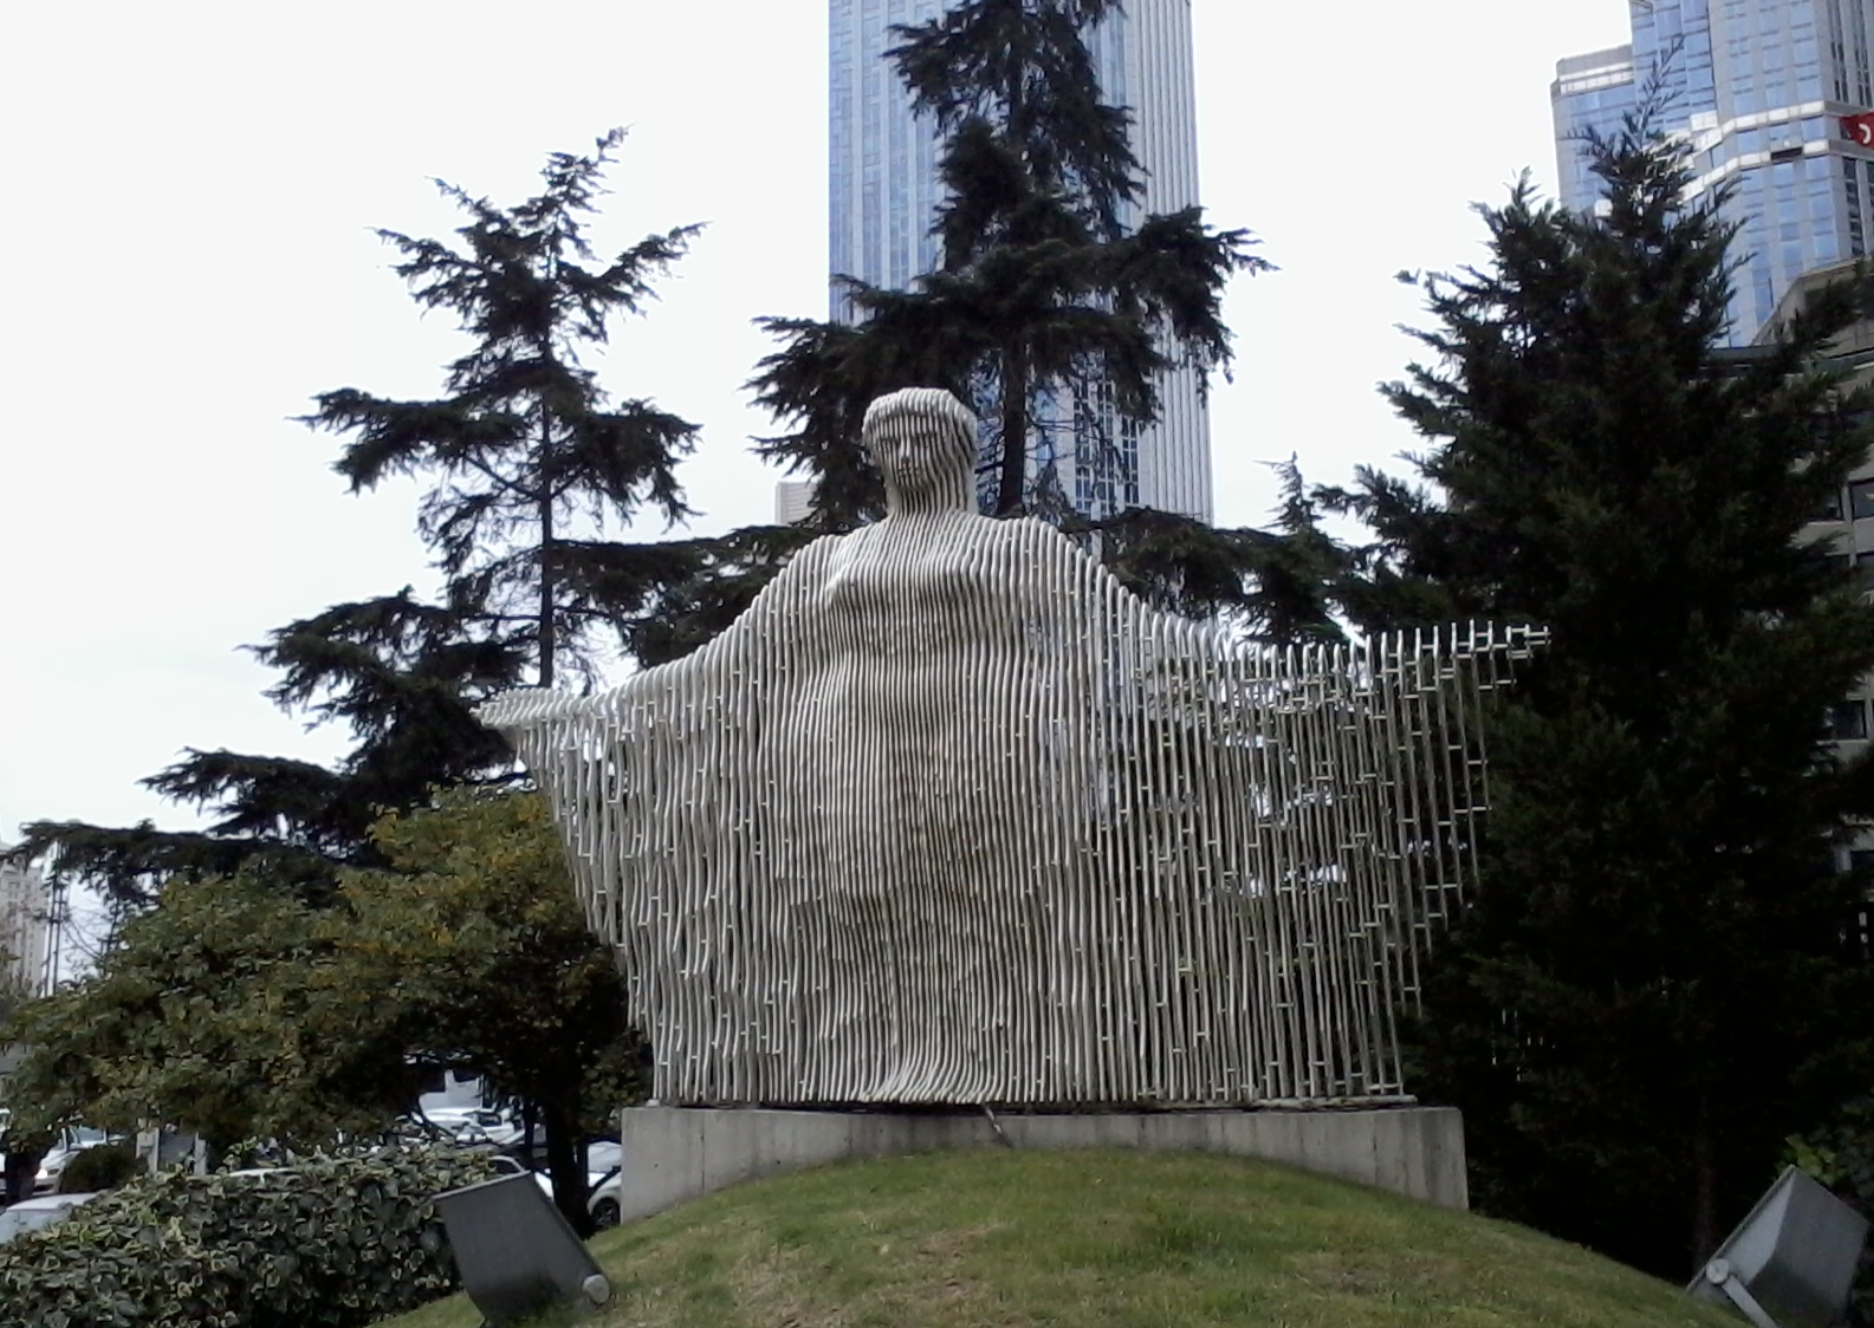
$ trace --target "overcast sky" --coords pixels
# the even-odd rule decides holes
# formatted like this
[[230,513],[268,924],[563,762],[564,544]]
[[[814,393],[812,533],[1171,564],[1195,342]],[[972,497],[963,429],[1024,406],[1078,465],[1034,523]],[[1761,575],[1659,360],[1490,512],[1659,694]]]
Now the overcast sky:
[[[774,475],[746,453],[746,438],[769,429],[741,389],[767,345],[749,324],[759,314],[825,316],[825,0],[530,0],[327,0],[317,5],[260,5],[219,0],[14,4],[0,24],[1,223],[8,269],[0,311],[6,406],[0,426],[0,839],[35,818],[194,826],[199,819],[137,786],[191,746],[324,759],[345,749],[342,734],[308,733],[261,697],[272,677],[238,648],[333,603],[432,583],[412,528],[414,488],[350,497],[329,467],[338,443],[293,423],[315,393],[347,385],[387,395],[431,396],[460,342],[445,317],[418,318],[371,227],[440,235],[458,223],[428,181],[438,176],[504,203],[526,196],[548,151],[581,150],[612,124],[630,127],[595,234],[602,250],[687,221],[709,224],[646,320],[620,329],[601,371],[614,393],[646,397],[702,425],[704,443],[683,473],[702,534],[771,519]],[[1279,272],[1238,282],[1227,301],[1239,368],[1213,395],[1217,520],[1260,524],[1275,495],[1264,462],[1297,454],[1309,478],[1333,481],[1415,445],[1373,390],[1407,363],[1417,298],[1393,274],[1475,261],[1481,229],[1470,205],[1496,202],[1525,167],[1547,191],[1556,179],[1547,93],[1556,58],[1627,40],[1626,0],[1537,5],[1471,0],[1347,6],[1194,0],[1203,199],[1215,224],[1252,227]]]

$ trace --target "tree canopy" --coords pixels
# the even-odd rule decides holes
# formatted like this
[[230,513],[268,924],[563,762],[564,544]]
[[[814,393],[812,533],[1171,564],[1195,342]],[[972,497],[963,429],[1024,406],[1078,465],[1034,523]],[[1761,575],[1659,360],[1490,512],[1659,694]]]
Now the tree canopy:
[[1492,734],[1492,808],[1480,854],[1481,887],[1435,966],[1419,1031],[1420,1090],[1462,1106],[1480,1203],[1665,1275],[1684,1275],[1771,1178],[1784,1137],[1840,1099],[1839,1082],[1869,1029],[1866,982],[1842,943],[1857,883],[1831,862],[1853,819],[1874,815],[1870,765],[1821,745],[1823,716],[1874,664],[1874,619],[1841,554],[1805,535],[1805,525],[1870,445],[1862,398],[1814,363],[1855,302],[1836,290],[1757,351],[1722,350],[1733,234],[1716,200],[1689,201],[1687,160],[1641,113],[1618,136],[1589,145],[1608,203],[1594,214],[1570,213],[1517,186],[1506,204],[1484,211],[1490,256],[1482,267],[1422,281],[1433,325],[1417,334],[1428,355],[1385,394],[1427,441],[1415,484],[1368,470],[1354,491],[1327,495],[1375,531],[1374,574],[1345,593],[1351,612],[1372,627],[1477,617],[1548,624],[1553,644],[1519,679]]
[[375,1135],[416,1106],[414,1064],[474,1066],[504,1095],[532,1104],[543,1126],[557,1201],[581,1228],[587,1223],[583,1139],[613,1129],[610,1113],[638,1092],[640,1042],[624,1023],[624,992],[611,955],[584,928],[546,808],[532,795],[456,789],[421,811],[385,815],[371,831],[386,868],[345,872],[335,905],[313,909],[269,884],[242,875],[170,882],[154,908],[129,921],[93,976],[42,1000],[21,1005],[7,1033],[28,1049],[7,1096],[17,1131],[42,1134],[75,1119],[129,1133],[154,1120],[196,1131],[219,1153],[251,1138],[314,1145],[341,1133]]
[[603,262],[586,239],[583,218],[595,210],[603,173],[624,133],[614,128],[586,155],[552,153],[540,194],[506,209],[442,181],[438,187],[471,218],[459,231],[460,245],[383,229],[379,234],[403,256],[396,268],[422,307],[449,310],[474,345],[445,372],[446,397],[434,400],[390,400],[350,388],[323,393],[307,423],[349,437],[335,468],[359,492],[400,474],[434,482],[423,500],[419,529],[448,579],[453,608],[469,607],[508,641],[525,640],[535,660],[539,685],[552,686],[560,657],[587,664],[592,635],[610,624],[618,587],[596,595],[593,574],[602,569],[615,583],[624,568],[618,552],[579,535],[626,527],[645,506],[672,522],[688,514],[673,468],[695,443],[696,427],[641,398],[611,405],[580,348],[605,345],[612,317],[641,312],[654,293],[652,281],[684,254],[700,227],[692,225],[649,236]]
[[641,397],[614,404],[581,354],[605,343],[609,319],[641,311],[698,229],[679,226],[601,260],[584,233],[621,132],[610,132],[588,154],[552,154],[537,195],[507,208],[438,182],[469,218],[453,242],[383,232],[419,305],[455,313],[471,348],[446,368],[443,396],[398,401],[347,388],[322,394],[306,423],[347,437],[336,468],[357,492],[400,474],[428,481],[418,531],[435,554],[440,586],[335,605],[277,630],[253,652],[280,673],[268,695],[285,709],[347,729],[355,747],[336,764],[199,749],[144,783],[211,816],[207,829],[181,833],[45,821],[29,826],[18,856],[53,855],[52,870],[95,883],[130,921],[93,979],[22,1012],[19,1030],[36,1045],[21,1083],[43,1123],[76,1113],[127,1129],[151,1117],[188,1125],[222,1148],[248,1134],[302,1140],[382,1125],[411,1100],[411,1058],[467,1060],[540,1116],[558,1201],[576,1224],[586,1224],[582,1140],[619,1104],[637,1055],[612,957],[585,934],[543,812],[497,795],[519,779],[504,742],[474,719],[473,707],[507,687],[592,674],[607,646],[652,656],[677,644],[645,610],[720,554],[692,541],[629,544],[616,537],[646,512],[668,522],[686,514],[674,472],[696,429]]
[[355,989],[335,982],[333,938],[304,905],[270,885],[239,876],[174,881],[162,890],[161,905],[131,920],[86,980],[17,1009],[7,1035],[27,1051],[7,1091],[14,1132],[31,1136],[77,1120],[130,1135],[152,1120],[180,1125],[199,1134],[218,1152],[247,1139],[322,1140],[337,1132],[381,1129],[403,1105],[398,1090],[408,1087],[399,1049],[380,1044],[356,1016]]
[[566,871],[563,850],[545,804],[535,795],[464,790],[442,793],[431,808],[387,815],[373,830],[389,870],[348,873],[342,886],[343,924],[336,941],[339,970],[353,991],[390,993],[367,1018],[408,1054],[477,1067],[504,1093],[532,1105],[542,1123],[556,1200],[580,1230],[588,1229],[584,1139],[617,1129],[611,1113],[641,1093],[640,1042],[625,1021],[625,988],[611,952],[588,932]]
[[674,468],[695,442],[695,427],[641,397],[614,403],[582,356],[605,344],[612,319],[645,311],[658,277],[683,255],[699,227],[677,226],[601,259],[586,234],[623,131],[611,131],[588,154],[552,153],[538,194],[506,208],[440,180],[437,187],[468,216],[453,242],[381,230],[418,305],[454,313],[471,347],[444,370],[444,395],[428,400],[394,400],[349,387],[323,393],[305,423],[347,438],[335,467],[357,493],[400,475],[427,482],[418,531],[435,555],[441,586],[432,598],[412,589],[332,606],[278,629],[251,651],[281,676],[267,694],[284,709],[348,729],[356,746],[334,766],[264,755],[193,749],[144,784],[213,818],[205,830],[180,832],[43,820],[27,826],[15,857],[52,857],[54,871],[95,885],[123,911],[149,906],[165,880],[244,872],[316,901],[330,899],[340,869],[382,864],[370,830],[382,810],[424,805],[433,787],[512,780],[512,753],[471,714],[483,699],[529,680],[548,685],[567,671],[590,678],[608,645],[629,655],[670,635],[650,610],[694,583],[713,555],[696,541],[626,542],[616,538],[645,513],[668,523],[687,514]]
[[[1262,269],[1246,231],[1213,231],[1195,206],[1169,215],[1132,216],[1143,194],[1139,163],[1129,144],[1130,113],[1103,101],[1085,37],[1091,25],[1119,10],[1110,0],[971,0],[922,25],[893,29],[902,43],[888,54],[915,103],[945,137],[939,168],[947,196],[932,224],[941,246],[940,266],[904,292],[837,278],[852,313],[848,322],[769,317],[760,322],[782,345],[762,361],[753,384],[759,401],[793,430],[762,442],[762,454],[815,474],[820,519],[839,530],[878,513],[882,497],[875,473],[856,450],[862,411],[877,395],[906,386],[940,386],[983,406],[994,424],[985,448],[986,510],[1003,516],[1034,508],[1059,514],[1067,506],[1036,459],[1037,428],[1048,400],[1112,400],[1117,419],[1143,424],[1156,418],[1161,377],[1179,365],[1204,373],[1229,367],[1231,349],[1219,309],[1223,287],[1232,273]],[[1103,427],[1100,410],[1081,412],[1090,431]]]

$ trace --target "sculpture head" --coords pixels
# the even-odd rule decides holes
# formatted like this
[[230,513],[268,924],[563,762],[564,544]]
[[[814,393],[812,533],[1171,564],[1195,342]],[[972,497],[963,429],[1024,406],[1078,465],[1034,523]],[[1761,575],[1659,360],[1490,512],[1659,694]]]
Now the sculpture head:
[[978,425],[975,415],[948,391],[930,388],[909,388],[876,399],[867,410],[863,430],[863,444],[884,478],[889,512],[899,513],[917,510],[975,510],[973,475],[978,446]]

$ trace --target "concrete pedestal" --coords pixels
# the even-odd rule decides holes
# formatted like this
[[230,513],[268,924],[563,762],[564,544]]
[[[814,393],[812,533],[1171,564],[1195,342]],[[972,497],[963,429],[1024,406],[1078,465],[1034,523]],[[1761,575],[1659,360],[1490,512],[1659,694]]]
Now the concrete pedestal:
[[1211,1151],[1263,1158],[1369,1185],[1449,1208],[1465,1209],[1468,1199],[1461,1115],[1454,1108],[1402,1107],[1340,1110],[1202,1110],[1135,1113],[1003,1115],[993,1124],[982,1112],[918,1113],[643,1107],[622,1111],[621,1217],[638,1218],[745,1181],[843,1159],[965,1148],[1009,1146],[1019,1149],[1138,1148],[1161,1151]]

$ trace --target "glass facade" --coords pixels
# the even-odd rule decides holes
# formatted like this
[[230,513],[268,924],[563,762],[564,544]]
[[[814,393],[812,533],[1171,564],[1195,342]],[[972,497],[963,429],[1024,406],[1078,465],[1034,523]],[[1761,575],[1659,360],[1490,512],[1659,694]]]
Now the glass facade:
[[1581,161],[1582,136],[1589,131],[1612,132],[1652,83],[1663,93],[1665,127],[1690,144],[1699,194],[1729,186],[1727,217],[1739,227],[1729,339],[1733,345],[1749,344],[1801,272],[1864,254],[1874,222],[1874,152],[1846,140],[1840,118],[1874,109],[1873,0],[1631,0],[1632,44],[1560,61],[1552,92],[1563,205],[1583,209],[1594,206],[1601,189]]
[[[913,115],[908,96],[884,53],[898,43],[892,27],[926,22],[943,12],[945,0],[830,0],[829,105],[829,264],[831,273],[900,289],[938,265],[938,246],[929,229],[942,194],[937,171],[939,146],[933,124]],[[1178,370],[1160,383],[1161,419],[1145,430],[1123,424],[1113,412],[1110,392],[1098,385],[1042,405],[1042,432],[1030,464],[1031,487],[1059,495],[1084,515],[1099,517],[1143,505],[1209,519],[1212,505],[1207,414],[1194,373]],[[1197,203],[1195,109],[1188,0],[1131,0],[1124,13],[1092,33],[1090,44],[1106,101],[1130,107],[1134,117],[1133,147],[1147,171],[1145,200],[1128,220]],[[838,287],[833,288],[831,316],[844,321],[852,312]]]

